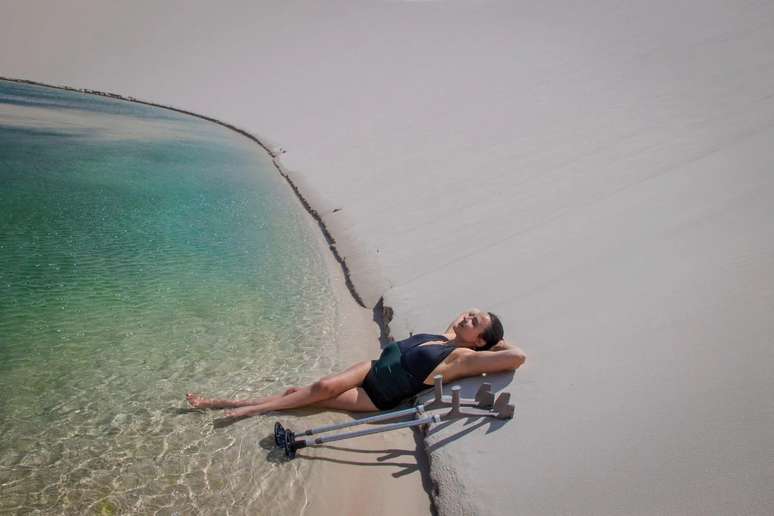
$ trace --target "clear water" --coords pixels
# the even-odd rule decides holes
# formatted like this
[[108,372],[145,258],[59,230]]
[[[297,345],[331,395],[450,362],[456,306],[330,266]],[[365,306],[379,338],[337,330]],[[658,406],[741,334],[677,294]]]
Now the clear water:
[[284,462],[258,444],[270,434],[274,418],[256,417],[224,428],[214,424],[219,412],[184,411],[185,391],[224,396],[259,396],[327,374],[337,366],[326,343],[333,330],[336,311],[320,245],[300,206],[261,148],[247,139],[216,124],[166,110],[73,92],[0,81],[0,512],[52,513],[269,514],[301,512],[305,497],[301,481],[308,466],[304,461]]

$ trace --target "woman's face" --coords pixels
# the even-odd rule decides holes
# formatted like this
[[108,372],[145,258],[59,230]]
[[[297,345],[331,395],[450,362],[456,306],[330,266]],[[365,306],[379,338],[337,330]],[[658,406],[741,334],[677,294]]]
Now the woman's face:
[[490,326],[491,320],[488,314],[477,309],[473,309],[464,314],[463,318],[454,328],[457,338],[468,343],[474,343],[478,345],[482,343],[484,339],[480,339],[481,334]]

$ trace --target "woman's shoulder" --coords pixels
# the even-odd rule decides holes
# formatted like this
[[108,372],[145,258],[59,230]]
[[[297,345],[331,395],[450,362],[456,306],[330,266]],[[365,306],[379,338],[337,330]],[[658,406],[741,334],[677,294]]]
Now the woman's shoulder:
[[458,364],[465,361],[472,354],[476,352],[468,348],[460,347],[455,347],[447,354],[447,363],[452,364]]

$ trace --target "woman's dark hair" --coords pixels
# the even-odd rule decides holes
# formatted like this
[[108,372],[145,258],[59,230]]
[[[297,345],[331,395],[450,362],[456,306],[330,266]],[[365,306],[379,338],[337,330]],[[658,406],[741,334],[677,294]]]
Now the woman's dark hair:
[[504,332],[502,324],[498,316],[497,316],[491,312],[487,312],[490,318],[491,322],[490,326],[480,335],[485,340],[486,344],[478,349],[479,351],[488,350],[498,343],[504,337]]

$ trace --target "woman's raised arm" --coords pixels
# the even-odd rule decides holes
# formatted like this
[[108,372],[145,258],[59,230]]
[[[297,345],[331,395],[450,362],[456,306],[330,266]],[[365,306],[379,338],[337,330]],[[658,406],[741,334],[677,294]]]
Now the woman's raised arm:
[[465,354],[461,360],[461,365],[465,376],[470,376],[485,373],[492,373],[509,371],[514,370],[521,366],[526,360],[526,355],[521,349],[503,339],[494,346],[489,351],[477,351]]

